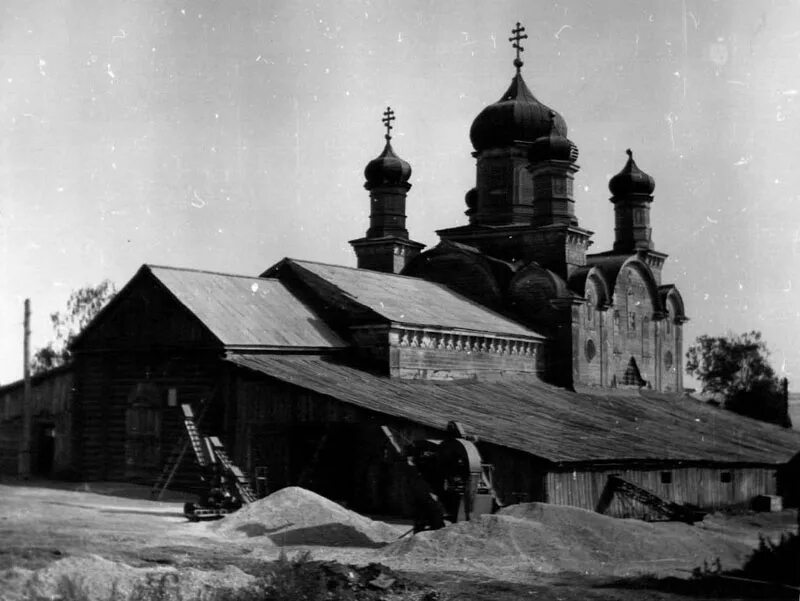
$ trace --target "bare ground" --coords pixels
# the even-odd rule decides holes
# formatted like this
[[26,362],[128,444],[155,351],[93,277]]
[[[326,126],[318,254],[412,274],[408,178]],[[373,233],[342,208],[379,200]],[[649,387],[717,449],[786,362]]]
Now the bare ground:
[[[182,514],[183,495],[174,495],[163,502],[149,501],[147,488],[115,483],[7,483],[0,484],[0,599],[43,599],[52,596],[56,581],[65,574],[81,574],[87,596],[109,598],[105,584],[112,578],[151,578],[154,574],[163,579],[172,574],[191,575],[182,598],[200,598],[211,586],[244,586],[283,552],[310,551],[315,559],[358,565],[379,562],[420,584],[440,590],[442,599],[509,600],[513,599],[673,601],[702,598],[797,598],[738,584],[709,590],[686,581],[692,569],[719,557],[726,570],[736,568],[758,541],[759,533],[774,539],[794,529],[796,514],[790,511],[773,514],[712,515],[694,530],[682,524],[658,524],[672,538],[685,531],[694,541],[707,535],[712,553],[702,559],[698,556],[672,557],[668,563],[646,556],[638,557],[640,569],[620,576],[619,564],[600,565],[590,556],[575,564],[574,541],[557,548],[549,547],[551,566],[571,565],[570,572],[536,569],[542,563],[519,561],[532,552],[524,548],[511,560],[474,550],[478,542],[461,545],[458,553],[424,554],[425,545],[415,545],[416,552],[403,552],[407,540],[384,549],[376,545],[356,546],[280,545],[262,536],[229,536],[212,523],[189,523]],[[453,537],[425,533],[431,543]],[[408,526],[397,524],[398,537]],[[567,555],[572,563],[557,562]]]

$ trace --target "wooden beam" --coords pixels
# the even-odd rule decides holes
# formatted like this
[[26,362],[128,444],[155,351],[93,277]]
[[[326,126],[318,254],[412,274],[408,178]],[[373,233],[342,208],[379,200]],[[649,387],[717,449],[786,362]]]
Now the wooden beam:
[[24,385],[22,415],[22,428],[18,464],[18,474],[20,478],[28,480],[31,474],[31,444],[32,412],[32,398],[30,364],[30,299],[24,299],[24,315],[23,362],[23,371]]

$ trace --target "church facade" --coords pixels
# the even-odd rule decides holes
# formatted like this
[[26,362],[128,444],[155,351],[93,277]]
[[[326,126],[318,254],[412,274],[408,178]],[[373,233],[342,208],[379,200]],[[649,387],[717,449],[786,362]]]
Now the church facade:
[[615,216],[615,240],[612,250],[589,254],[592,232],[579,225],[572,184],[579,169],[577,146],[567,138],[567,125],[562,116],[539,101],[528,88],[521,74],[522,61],[516,58],[516,73],[501,99],[485,108],[474,120],[470,132],[476,163],[476,186],[466,194],[468,224],[438,231],[441,243],[424,252],[419,243],[410,240],[405,225],[405,207],[412,167],[395,153],[390,142],[392,111],[386,111],[387,139],[385,150],[366,166],[365,175],[371,203],[370,225],[365,238],[352,241],[360,268],[404,274],[442,283],[451,289],[538,331],[546,337],[543,378],[560,386],[606,388],[645,387],[661,391],[683,391],[683,324],[687,319],[678,287],[662,282],[661,273],[667,255],[654,248],[649,206],[653,201],[654,179],[637,166],[629,149],[625,167],[608,182]]

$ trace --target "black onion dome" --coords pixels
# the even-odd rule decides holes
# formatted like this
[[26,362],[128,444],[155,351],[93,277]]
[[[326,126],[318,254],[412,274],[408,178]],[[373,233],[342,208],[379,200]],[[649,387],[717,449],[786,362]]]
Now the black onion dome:
[[473,187],[465,194],[465,203],[467,207],[466,215],[472,215],[476,212],[477,208],[478,200],[478,193],[477,188]]
[[405,185],[411,187],[408,183],[412,170],[410,164],[396,155],[389,140],[386,145],[383,151],[379,156],[368,163],[365,169],[364,174],[366,180],[365,187],[369,189],[373,187],[384,185]]
[[632,151],[627,148],[628,159],[624,168],[609,181],[609,189],[613,196],[623,196],[631,194],[637,194],[652,195],[655,187],[655,183],[654,178],[641,170],[634,161]]
[[550,160],[568,161],[574,163],[578,157],[578,149],[576,145],[564,136],[558,133],[556,123],[556,112],[550,111],[550,130],[549,134],[536,139],[529,149],[528,158],[533,163]]
[[563,117],[537,100],[525,83],[520,73],[516,73],[510,86],[501,99],[483,109],[471,124],[470,139],[476,151],[499,147],[506,147],[517,141],[531,142],[550,133],[551,127],[550,112],[556,113],[554,121],[556,132],[565,138],[567,134],[567,126]]

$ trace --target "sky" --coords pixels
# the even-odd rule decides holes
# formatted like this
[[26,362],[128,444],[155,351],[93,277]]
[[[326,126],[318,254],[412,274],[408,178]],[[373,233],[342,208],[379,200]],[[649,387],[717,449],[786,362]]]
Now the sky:
[[476,181],[468,133],[475,115],[502,95],[514,74],[510,32],[518,20],[526,27],[523,75],[536,97],[562,114],[580,151],[575,207],[581,226],[595,232],[593,251],[609,250],[613,242],[613,211],[606,182],[625,165],[625,148],[632,147],[637,164],[657,180],[651,218],[656,249],[669,254],[662,278],[679,286],[691,321],[684,326],[686,345],[700,335],[761,330],[777,372],[800,391],[800,43],[800,1],[608,0],[462,2],[431,0],[325,2],[236,0],[151,1],[91,0],[3,0],[0,15],[0,384],[22,377],[23,301],[31,298],[33,349],[53,338],[49,315],[64,308],[71,290],[108,279],[123,287],[143,262],[256,275],[285,256],[355,266],[350,240],[365,235],[370,200],[363,186],[363,167],[383,149],[382,111],[390,105],[396,113],[393,147],[413,168],[407,208],[410,237],[431,246],[439,240],[434,230],[466,224],[464,194]]

